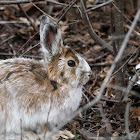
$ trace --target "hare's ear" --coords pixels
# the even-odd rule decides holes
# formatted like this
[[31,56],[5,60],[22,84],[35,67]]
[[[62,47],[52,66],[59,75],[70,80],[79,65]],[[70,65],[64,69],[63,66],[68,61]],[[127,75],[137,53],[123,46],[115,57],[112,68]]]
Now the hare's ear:
[[51,60],[52,57],[58,54],[58,53],[61,49],[62,44],[61,33],[60,28],[59,30],[58,26],[55,21],[50,18],[46,16],[43,16],[41,20],[40,27],[40,42],[42,49],[43,52],[45,56],[45,58],[47,61]]

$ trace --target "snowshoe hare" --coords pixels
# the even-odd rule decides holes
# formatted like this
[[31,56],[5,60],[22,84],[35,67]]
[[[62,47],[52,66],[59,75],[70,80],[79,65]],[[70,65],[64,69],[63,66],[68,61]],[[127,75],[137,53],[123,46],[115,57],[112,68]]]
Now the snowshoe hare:
[[81,100],[82,94],[82,88],[84,84],[88,81],[91,74],[91,70],[88,64],[84,58],[67,46],[64,46],[61,36],[61,32],[56,23],[51,19],[45,16],[43,16],[41,20],[40,27],[40,42],[44,56],[44,60],[38,61],[33,59],[21,58],[14,58],[0,61],[0,133],[21,133],[21,127],[23,132],[27,130],[38,133],[43,133],[44,125],[48,122],[52,128],[57,125],[58,125],[74,113],[78,107]]

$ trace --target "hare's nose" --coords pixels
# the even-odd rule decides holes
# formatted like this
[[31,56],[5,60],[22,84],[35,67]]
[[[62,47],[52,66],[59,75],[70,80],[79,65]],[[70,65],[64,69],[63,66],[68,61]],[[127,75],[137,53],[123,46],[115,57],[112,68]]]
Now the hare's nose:
[[91,75],[92,74],[88,74],[89,78]]
[[89,78],[92,74],[92,71],[88,72],[88,76]]

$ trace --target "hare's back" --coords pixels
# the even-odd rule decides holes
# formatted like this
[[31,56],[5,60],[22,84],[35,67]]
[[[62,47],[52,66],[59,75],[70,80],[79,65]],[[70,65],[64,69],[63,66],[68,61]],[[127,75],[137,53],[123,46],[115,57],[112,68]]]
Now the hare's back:
[[17,58],[13,59],[9,59],[0,61],[0,83],[3,84],[3,82],[6,86],[10,91],[10,92],[19,94],[20,93],[24,94],[25,92],[26,94],[29,93],[34,94],[42,92],[40,91],[41,89],[43,93],[44,89],[46,93],[46,90],[43,88],[50,87],[48,86],[50,85],[46,86],[48,84],[47,73],[44,67],[43,61],[38,61],[31,59],[20,58]]
[[42,63],[37,61],[33,59],[21,58],[13,58],[15,59],[11,59],[1,60],[0,63],[0,80],[3,81],[9,78],[12,74],[17,73],[25,72],[30,71],[35,68],[40,67],[38,68],[43,68],[43,64]]

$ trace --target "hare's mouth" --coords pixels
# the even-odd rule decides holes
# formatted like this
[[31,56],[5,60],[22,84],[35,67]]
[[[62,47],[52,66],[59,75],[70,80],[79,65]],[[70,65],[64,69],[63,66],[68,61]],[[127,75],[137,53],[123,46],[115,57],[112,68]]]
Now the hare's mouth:
[[87,75],[89,74],[82,74],[82,75],[79,81],[79,85],[85,85],[89,80],[90,76]]

